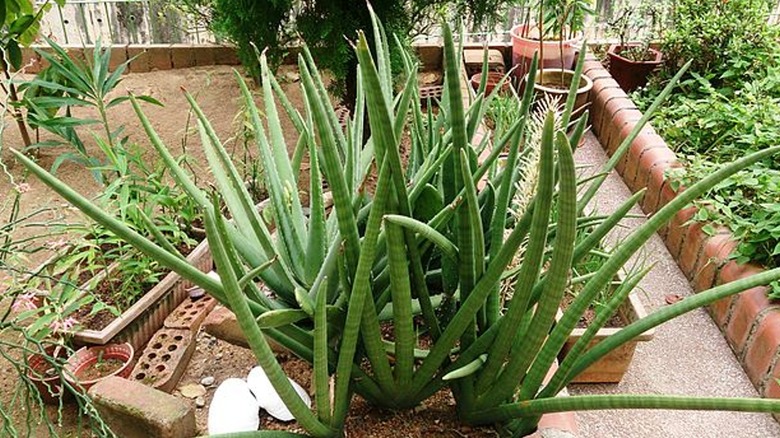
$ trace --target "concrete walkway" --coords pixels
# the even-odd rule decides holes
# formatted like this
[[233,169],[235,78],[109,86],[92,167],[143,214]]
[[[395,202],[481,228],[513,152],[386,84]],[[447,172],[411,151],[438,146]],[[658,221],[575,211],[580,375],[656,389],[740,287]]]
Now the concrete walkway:
[[[628,373],[619,385],[570,385],[569,390],[572,395],[617,393],[624,394],[667,394],[736,397],[759,397],[719,330],[704,310],[697,310],[660,326],[653,341],[640,344]],[[587,438],[664,438],[668,437],[715,438],[780,437],[780,425],[768,414],[686,411],[615,410],[577,413],[580,436]],[[694,293],[659,237],[654,235],[639,256],[656,265],[640,285],[643,290],[636,290],[649,312],[666,305],[664,297],[668,294],[677,294],[684,297]],[[602,213],[612,212],[632,194],[618,175],[612,172],[594,201],[595,209]],[[575,156],[578,166],[591,166],[581,171],[585,175],[597,172],[607,158],[597,139],[589,132],[585,145],[577,150]],[[626,228],[617,230],[610,240],[618,239],[643,221],[639,219],[625,220]],[[641,210],[636,209],[632,213],[641,214]]]

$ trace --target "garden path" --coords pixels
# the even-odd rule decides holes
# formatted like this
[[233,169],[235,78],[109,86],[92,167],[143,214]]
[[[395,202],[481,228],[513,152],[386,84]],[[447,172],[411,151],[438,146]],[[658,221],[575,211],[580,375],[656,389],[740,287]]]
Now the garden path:
[[[658,327],[654,340],[639,344],[630,369],[619,385],[570,385],[571,395],[619,393],[669,394],[735,397],[759,397],[723,336],[706,311],[699,309]],[[581,438],[664,437],[687,438],[750,438],[780,437],[780,425],[770,415],[723,412],[632,410],[613,410],[576,413]],[[693,290],[658,236],[654,235],[637,257],[644,257],[647,263],[655,263],[655,267],[640,284],[641,290],[637,291],[648,312],[666,305],[665,297],[671,293],[684,297],[692,294]],[[592,203],[599,213],[610,213],[627,200],[631,193],[619,175],[612,171]],[[575,157],[578,166],[590,166],[582,172],[589,174],[596,173],[608,159],[596,137],[588,133],[584,145],[577,150]],[[642,223],[645,219],[630,219],[608,239],[615,242]],[[636,206],[632,213],[643,214]]]

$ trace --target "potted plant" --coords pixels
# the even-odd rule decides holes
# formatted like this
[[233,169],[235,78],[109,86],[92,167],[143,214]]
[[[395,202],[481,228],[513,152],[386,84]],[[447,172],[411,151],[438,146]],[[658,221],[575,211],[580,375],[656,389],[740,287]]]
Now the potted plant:
[[115,376],[124,378],[128,377],[132,369],[130,365],[134,357],[134,348],[128,343],[112,344],[102,346],[82,347],[67,359],[64,370],[64,377],[73,387],[86,392],[95,384],[109,377]]
[[474,90],[478,90],[481,82],[483,80],[483,76],[486,76],[485,81],[486,81],[485,88],[485,94],[488,95],[492,94],[495,88],[500,85],[499,93],[504,94],[509,92],[511,85],[509,81],[507,80],[502,81],[505,75],[503,73],[492,71],[485,73],[477,73],[471,76],[470,81],[471,85]]
[[[569,336],[558,356],[561,362],[566,361],[566,356],[583,337],[588,336],[588,327],[595,323],[600,325],[604,310],[610,308],[613,301],[621,301],[615,313],[608,318],[606,323],[592,337],[589,348],[617,333],[623,328],[646,317],[648,313],[638,296],[631,292],[650,270],[634,265],[627,274],[619,272],[611,283],[599,293]],[[656,329],[650,329],[601,358],[572,379],[572,383],[619,383],[627,371],[631,362],[638,343],[652,340]],[[562,302],[563,310],[576,299],[577,293],[582,289],[584,282],[598,271],[608,259],[611,253],[599,247],[586,256],[572,269],[572,278],[568,294]]]
[[[23,327],[24,337],[31,346],[25,350],[24,362],[26,366],[26,377],[35,388],[45,404],[58,404],[63,397],[68,396],[69,392],[65,391],[62,379],[62,370],[66,359],[71,353],[69,331],[76,328],[78,323],[72,316],[76,310],[92,301],[92,297],[78,292],[66,276],[59,280],[66,285],[55,295],[48,294],[41,290],[26,288],[26,282],[22,282],[23,287],[11,287],[8,292],[12,298],[9,310],[3,318],[9,318],[10,312],[15,314],[10,321],[12,326]],[[0,322],[0,327],[7,325]],[[45,287],[44,283],[39,284]]]
[[538,0],[527,8],[522,23],[515,26],[509,31],[512,41],[512,63],[516,68],[515,73],[518,78],[523,78],[528,72],[528,68],[535,53],[538,53],[540,68],[570,69],[574,64],[576,48],[581,39],[586,17],[593,13],[590,0]]
[[[74,294],[89,299],[69,311],[69,316],[80,322],[77,327],[60,328],[77,345],[102,345],[111,342],[129,342],[137,349],[143,346],[162,324],[166,316],[188,296],[187,289],[193,285],[116,237],[114,233],[98,225],[69,225],[63,231],[69,236],[51,240],[50,248],[58,252],[34,270],[22,284],[27,290],[37,290],[36,299],[46,307]],[[191,198],[168,186],[160,169],[149,170],[138,155],[118,146],[112,150],[113,161],[121,176],[107,187],[101,198],[103,204],[125,219],[140,233],[155,238],[164,237],[174,250],[205,272],[211,271],[213,265],[200,225],[199,213]]]
[[[558,59],[564,59],[567,53],[571,52],[573,59],[574,53],[574,47],[567,46],[564,41],[566,36],[578,32],[583,32],[585,17],[593,13],[589,1],[579,0],[560,0],[543,4],[547,8],[543,15],[544,19],[541,26],[549,30],[555,44],[550,48],[558,55]],[[573,115],[579,115],[588,101],[588,96],[593,84],[587,75],[576,74],[571,68],[572,64],[561,63],[548,67],[542,63],[534,86],[538,94],[562,101],[566,100],[575,77],[579,78],[576,87],[576,96]],[[543,59],[545,46],[541,45],[539,57]],[[540,32],[540,39],[544,40],[545,32]]]
[[[644,1],[638,4],[624,2],[618,10],[614,19],[609,24],[609,28],[619,37],[619,44],[611,44],[608,50],[609,71],[624,91],[629,92],[646,84],[649,75],[662,64],[662,53],[649,46],[661,23],[663,3],[651,3]],[[640,31],[645,31],[639,41],[635,41],[637,35]]]
[[54,343],[44,347],[43,351],[36,353],[29,354],[26,358],[27,370],[27,377],[35,387],[40,395],[44,403],[49,404],[58,404],[61,397],[67,396],[68,392],[63,390],[63,386],[60,373],[57,367],[63,365],[68,356],[68,350],[65,345],[58,343]]

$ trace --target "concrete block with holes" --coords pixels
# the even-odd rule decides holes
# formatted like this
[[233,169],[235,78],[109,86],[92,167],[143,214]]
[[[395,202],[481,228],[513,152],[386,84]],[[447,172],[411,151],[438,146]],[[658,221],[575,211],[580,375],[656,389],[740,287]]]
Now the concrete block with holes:
[[190,360],[195,348],[195,342],[194,333],[187,328],[179,329],[163,328],[154,335],[138,358],[137,362],[129,379],[168,393],[172,392],[181,378]]
[[187,329],[193,332],[197,331],[205,318],[216,306],[217,302],[214,298],[208,295],[205,295],[197,299],[187,298],[164,320],[164,327],[170,329]]

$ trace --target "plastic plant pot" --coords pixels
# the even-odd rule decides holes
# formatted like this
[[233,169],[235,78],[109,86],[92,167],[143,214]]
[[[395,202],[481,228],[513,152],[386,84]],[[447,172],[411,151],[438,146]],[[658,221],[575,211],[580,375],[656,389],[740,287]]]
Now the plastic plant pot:
[[[498,84],[499,84],[504,75],[503,73],[495,72],[488,72],[487,75],[485,94],[490,95]],[[482,73],[477,73],[470,78],[471,86],[475,91],[479,89],[479,86],[482,79]],[[509,77],[502,85],[499,92],[503,94],[504,93],[509,92],[510,88]]]
[[70,394],[66,391],[63,392],[63,385],[59,373],[50,374],[49,371],[53,369],[50,359],[61,360],[67,358],[67,349],[61,345],[49,345],[44,350],[45,354],[32,354],[28,356],[26,361],[29,368],[27,371],[27,377],[34,385],[45,404],[58,404],[61,397],[64,398]]
[[[624,91],[629,92],[643,86],[647,83],[648,77],[652,72],[662,64],[662,53],[652,48],[647,49],[650,55],[649,59],[642,61],[635,61],[624,57],[620,54],[624,47],[616,44],[610,46],[608,51],[609,63],[609,72],[618,83]],[[627,44],[626,47],[636,47],[640,44]]]
[[[86,392],[96,383],[109,377],[115,376],[125,378],[129,377],[132,370],[131,364],[134,356],[134,349],[130,343],[112,344],[103,346],[83,347],[69,357],[65,366],[64,376],[67,381],[76,388]],[[97,368],[101,362],[110,360],[121,362],[121,366],[103,374]]]

